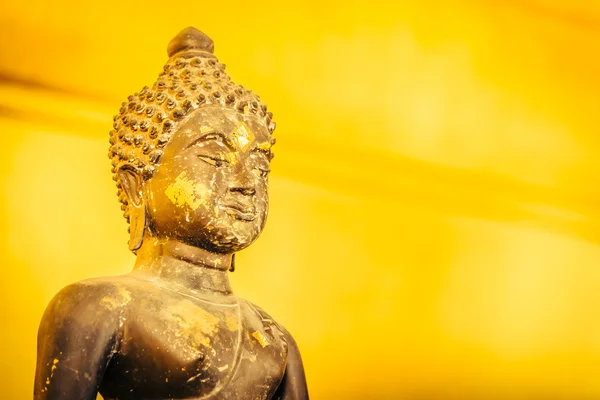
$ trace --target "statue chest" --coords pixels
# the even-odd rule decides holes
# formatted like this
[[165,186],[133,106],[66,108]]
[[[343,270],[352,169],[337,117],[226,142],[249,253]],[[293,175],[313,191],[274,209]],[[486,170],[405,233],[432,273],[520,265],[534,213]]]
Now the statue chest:
[[106,399],[167,399],[171,398],[190,399],[269,399],[276,390],[284,374],[287,356],[287,344],[278,325],[244,300],[238,299],[230,304],[219,304],[187,298],[175,298],[166,300],[148,299],[141,302],[139,309],[130,312],[125,322],[119,351],[112,360],[102,385],[101,392]]

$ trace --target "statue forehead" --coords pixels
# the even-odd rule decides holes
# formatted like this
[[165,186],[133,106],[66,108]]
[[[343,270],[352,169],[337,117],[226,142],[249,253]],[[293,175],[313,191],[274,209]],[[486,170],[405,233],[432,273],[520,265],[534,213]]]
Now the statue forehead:
[[242,114],[233,109],[215,105],[200,108],[193,113],[184,121],[180,125],[172,140],[172,143],[178,143],[205,133],[216,132],[230,136],[232,140],[239,140],[242,148],[244,144],[255,141],[260,142],[268,142],[270,139],[268,128],[264,120],[254,115],[248,115]]

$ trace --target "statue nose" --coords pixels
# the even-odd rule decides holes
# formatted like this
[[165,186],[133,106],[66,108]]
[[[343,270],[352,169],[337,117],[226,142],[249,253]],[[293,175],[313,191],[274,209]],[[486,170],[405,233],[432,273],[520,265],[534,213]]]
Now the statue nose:
[[230,192],[237,193],[247,196],[252,196],[256,193],[254,180],[252,178],[253,176],[250,168],[243,162],[240,162],[235,165],[233,169],[230,184]]

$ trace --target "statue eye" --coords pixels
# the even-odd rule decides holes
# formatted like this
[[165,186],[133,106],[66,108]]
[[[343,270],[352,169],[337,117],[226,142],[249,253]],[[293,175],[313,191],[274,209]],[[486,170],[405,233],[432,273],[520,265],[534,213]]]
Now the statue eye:
[[218,167],[229,164],[229,162],[226,158],[218,156],[198,155],[197,157],[203,161],[213,166]]
[[270,169],[258,168],[254,168],[253,171],[256,175],[262,178],[266,178],[268,176],[271,171]]

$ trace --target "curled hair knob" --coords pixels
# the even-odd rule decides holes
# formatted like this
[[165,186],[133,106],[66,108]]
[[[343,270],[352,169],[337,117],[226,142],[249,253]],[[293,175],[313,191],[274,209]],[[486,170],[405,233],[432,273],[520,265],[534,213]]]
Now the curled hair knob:
[[168,46],[167,51],[169,57],[173,57],[176,55],[184,57],[195,55],[200,57],[215,58],[214,54],[214,43],[210,37],[193,27],[188,27],[183,30],[172,39]]

